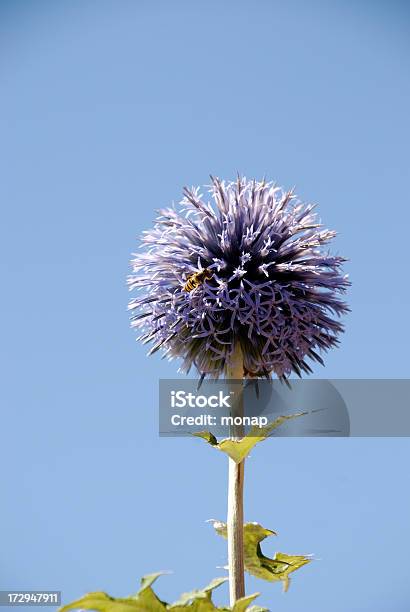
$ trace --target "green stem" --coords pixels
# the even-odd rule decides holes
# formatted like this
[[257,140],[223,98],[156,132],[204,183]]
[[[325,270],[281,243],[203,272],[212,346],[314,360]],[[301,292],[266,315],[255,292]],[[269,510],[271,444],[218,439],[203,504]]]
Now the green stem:
[[[228,502],[227,525],[230,602],[232,607],[238,599],[245,596],[243,527],[244,520],[243,497],[245,460],[238,464],[228,457],[229,464],[228,481]],[[226,378],[233,380],[243,380],[243,357],[239,345],[237,345],[230,365],[227,369]],[[234,396],[236,400],[232,416],[243,416],[243,404],[242,389],[238,395],[238,387],[236,383]],[[240,439],[244,434],[243,425],[234,425],[231,429],[230,435],[231,439]]]

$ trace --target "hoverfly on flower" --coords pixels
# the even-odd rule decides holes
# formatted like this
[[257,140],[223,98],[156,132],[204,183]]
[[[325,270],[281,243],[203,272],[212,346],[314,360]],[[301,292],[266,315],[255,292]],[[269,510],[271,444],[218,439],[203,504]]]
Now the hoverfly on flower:
[[205,280],[210,280],[213,276],[211,271],[207,268],[196,272],[189,276],[184,286],[184,291],[188,292],[192,291],[201,285],[202,285]]

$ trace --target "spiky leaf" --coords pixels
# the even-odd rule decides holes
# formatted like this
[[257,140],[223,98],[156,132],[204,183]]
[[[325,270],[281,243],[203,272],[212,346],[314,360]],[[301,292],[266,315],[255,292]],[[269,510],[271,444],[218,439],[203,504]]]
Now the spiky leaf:
[[226,577],[217,578],[204,588],[185,593],[173,604],[168,604],[160,600],[152,589],[152,584],[162,573],[148,575],[142,578],[140,590],[135,595],[124,598],[114,598],[103,592],[94,592],[86,595],[78,600],[60,608],[59,612],[67,612],[72,609],[83,610],[94,610],[98,612],[163,612],[167,610],[174,612],[185,612],[189,610],[193,612],[268,612],[267,610],[253,606],[249,610],[249,606],[259,594],[251,595],[238,600],[233,607],[216,607],[212,600],[212,594],[214,590],[227,581]]
[[167,609],[166,604],[158,598],[152,588],[152,585],[161,574],[161,572],[144,576],[141,580],[141,587],[137,594],[126,598],[114,598],[103,592],[94,592],[87,594],[80,599],[60,608],[59,612],[67,612],[72,609],[91,610],[95,610],[99,612],[144,612],[148,610],[155,612],[162,612]]
[[[168,608],[171,609],[175,612],[184,609],[188,608],[196,609],[195,605],[193,608],[192,605],[196,604],[197,608],[203,610],[216,610],[212,603],[211,598],[213,590],[217,588],[227,581],[226,577],[214,578],[209,585],[202,589],[198,589],[182,594],[179,600]],[[199,603],[202,606],[199,608]]]
[[[257,593],[252,595],[244,597],[238,600],[237,600],[232,609],[232,612],[243,612],[252,610],[255,612],[256,609],[258,609],[257,606],[253,606],[249,609],[249,605],[257,598],[259,594]],[[265,609],[259,608],[259,610],[263,610]]]
[[263,427],[253,426],[247,435],[239,440],[235,440],[228,438],[223,439],[218,443],[216,438],[211,432],[203,431],[193,433],[194,436],[203,438],[213,447],[225,453],[234,460],[238,464],[244,460],[255,445],[269,437],[272,431],[280,426],[287,421],[307,414],[306,412],[302,412],[291,415],[277,417],[273,422]]
[[[267,529],[257,523],[246,523],[244,526],[244,562],[245,570],[250,574],[262,579],[269,581],[282,581],[284,590],[287,591],[289,584],[289,575],[293,572],[311,561],[310,556],[300,555],[289,555],[278,551],[273,558],[266,557],[262,552],[261,547],[261,543],[264,539],[273,535],[277,535],[274,531]],[[218,521],[212,521],[216,533],[226,539],[227,537],[227,527],[226,523]]]

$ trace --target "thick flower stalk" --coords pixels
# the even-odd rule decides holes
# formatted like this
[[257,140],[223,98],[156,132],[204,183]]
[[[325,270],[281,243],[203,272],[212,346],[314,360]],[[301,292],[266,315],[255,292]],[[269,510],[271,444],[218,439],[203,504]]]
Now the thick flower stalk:
[[321,353],[336,345],[343,326],[338,318],[349,309],[341,297],[350,283],[340,270],[345,258],[331,255],[326,249],[336,232],[321,228],[312,205],[300,202],[292,191],[286,192],[272,183],[238,177],[237,181],[227,183],[213,177],[210,189],[211,201],[204,201],[199,188],[185,189],[179,212],[174,208],[160,209],[154,228],[144,233],[142,240],[143,251],[135,255],[128,287],[141,291],[130,303],[132,326],[140,333],[139,340],[152,343],[151,353],[161,349],[168,358],[182,358],[182,371],[188,372],[193,365],[202,376],[219,377],[231,365],[236,345],[240,345],[245,376],[268,377],[273,373],[284,380],[293,372],[300,376],[311,371],[309,360],[323,363]]

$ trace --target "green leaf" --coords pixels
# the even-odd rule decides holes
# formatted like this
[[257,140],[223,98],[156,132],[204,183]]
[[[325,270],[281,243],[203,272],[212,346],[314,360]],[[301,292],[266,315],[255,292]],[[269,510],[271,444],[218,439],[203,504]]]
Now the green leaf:
[[[173,610],[177,608],[186,608],[188,604],[196,601],[203,600],[211,602],[212,591],[220,586],[229,579],[226,577],[219,578],[215,578],[209,585],[202,589],[194,590],[190,592],[182,594],[179,600],[174,604],[169,608]],[[213,606],[210,610],[216,609]]]
[[[245,570],[250,574],[259,578],[270,581],[282,581],[284,590],[287,591],[289,584],[289,574],[305,565],[311,561],[310,556],[300,555],[288,555],[284,553],[277,552],[272,559],[265,556],[262,552],[260,543],[269,536],[278,535],[273,531],[265,528],[257,523],[246,523],[244,526],[244,562]],[[226,523],[218,521],[212,521],[216,533],[226,539],[227,537],[227,527]]]
[[249,596],[244,597],[236,601],[232,609],[232,612],[243,612],[247,611],[249,612],[258,610],[261,612],[269,612],[266,609],[255,606],[249,607],[249,606],[259,595],[259,593],[256,593]]
[[217,438],[210,432],[205,431],[201,431],[199,432],[194,432],[193,435],[205,439],[209,444],[213,446],[217,446],[218,444]]
[[141,583],[140,590],[137,592],[139,593],[152,586],[153,583],[161,576],[169,572],[157,572],[150,574],[146,575],[141,578]]
[[153,593],[147,593],[141,596],[125,598],[113,598],[103,592],[94,592],[86,595],[80,599],[60,608],[60,612],[65,612],[72,609],[85,610],[94,610],[100,612],[145,612],[152,609],[152,612],[163,612],[166,608]]
[[[152,589],[152,584],[163,573],[149,574],[141,579],[141,589],[134,595],[127,598],[114,598],[103,592],[89,593],[80,599],[60,608],[59,612],[66,612],[73,609],[92,610],[99,612],[162,612],[168,610],[175,612],[185,612],[189,610],[193,612],[245,612],[258,594],[251,595],[237,601],[233,608],[227,607],[216,607],[212,601],[212,595],[213,591],[227,581],[227,577],[215,578],[207,587],[182,594],[178,601],[171,605],[161,601]],[[252,606],[251,612],[267,612],[266,610]]]
[[114,598],[103,592],[99,592],[89,593],[80,599],[60,608],[59,612],[66,612],[73,609],[94,610],[101,612],[144,612],[148,610],[152,610],[152,612],[162,612],[167,609],[166,604],[157,597],[152,588],[152,585],[158,577],[162,575],[162,572],[157,573],[144,576],[141,580],[141,587],[137,594],[126,598]]
[[306,412],[302,412],[286,416],[280,416],[271,423],[263,427],[253,426],[248,434],[239,440],[235,440],[228,438],[223,439],[218,443],[217,439],[211,432],[203,431],[193,433],[194,436],[203,438],[213,447],[227,454],[238,464],[244,460],[255,445],[269,437],[272,431],[287,421],[307,414]]

